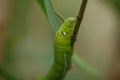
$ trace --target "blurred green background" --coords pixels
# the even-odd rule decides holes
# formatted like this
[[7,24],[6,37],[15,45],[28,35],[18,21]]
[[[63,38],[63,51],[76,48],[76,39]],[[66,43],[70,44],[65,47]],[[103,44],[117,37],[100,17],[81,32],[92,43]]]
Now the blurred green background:
[[[1,64],[3,64],[5,69],[13,75],[21,79],[22,80],[34,80],[36,76],[45,74],[49,69],[52,64],[53,58],[53,51],[54,33],[52,28],[45,14],[36,0],[11,0],[13,1],[5,0],[0,0],[0,7],[1,5],[0,13],[0,20],[1,30],[0,35],[1,33],[0,42],[1,46],[4,46],[4,48],[0,47],[1,49],[1,60]],[[117,31],[118,27],[118,23],[116,13],[115,7],[111,5],[104,1],[98,0],[89,0],[87,5],[85,14],[77,39],[74,49],[77,54],[89,64],[98,69],[102,75],[100,76],[102,80],[114,80],[116,79],[111,79],[109,75],[112,66],[116,60],[116,56],[118,52],[117,47],[118,41]],[[59,12],[66,18],[70,16],[77,16],[81,2],[83,0],[51,0],[52,2],[53,7],[55,11]],[[73,67],[68,73],[65,79],[66,80],[91,80],[89,79],[88,79],[90,75],[85,74],[85,72],[75,65]],[[4,23],[5,25],[2,24],[5,17]],[[3,18],[1,18],[2,15]],[[6,4],[4,5],[1,4]]]

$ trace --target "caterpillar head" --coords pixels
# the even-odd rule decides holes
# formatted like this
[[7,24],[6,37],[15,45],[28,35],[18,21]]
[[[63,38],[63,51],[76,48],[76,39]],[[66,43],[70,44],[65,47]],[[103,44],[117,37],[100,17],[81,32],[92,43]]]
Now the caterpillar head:
[[71,28],[72,27],[73,27],[74,22],[75,24],[76,18],[74,17],[70,17],[68,18],[64,21],[64,25]]
[[69,17],[69,19],[68,17],[60,27],[56,33],[56,40],[60,40],[58,41],[66,44],[69,42],[70,44],[72,30],[71,30],[73,26],[74,22],[75,24],[76,18],[72,17]]

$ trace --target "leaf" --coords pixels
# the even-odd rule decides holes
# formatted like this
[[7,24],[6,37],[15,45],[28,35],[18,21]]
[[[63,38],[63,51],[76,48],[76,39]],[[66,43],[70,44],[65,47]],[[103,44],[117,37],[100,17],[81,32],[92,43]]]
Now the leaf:
[[55,17],[55,13],[51,5],[51,4],[50,0],[38,0],[39,4],[40,4],[44,11],[44,12],[48,13],[45,15],[47,15],[50,23],[54,31],[55,32],[56,32],[60,24],[58,23]]
[[43,11],[46,13],[46,8],[45,7],[44,0],[38,0],[38,2],[40,5]]

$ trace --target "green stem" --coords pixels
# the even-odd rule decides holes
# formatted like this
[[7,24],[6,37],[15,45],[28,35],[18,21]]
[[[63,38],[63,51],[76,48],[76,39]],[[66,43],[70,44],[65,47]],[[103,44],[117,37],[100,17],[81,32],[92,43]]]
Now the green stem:
[[73,55],[73,57],[72,57],[75,64],[79,67],[87,72],[88,72],[97,76],[101,75],[100,74],[99,71],[88,64],[82,59],[77,56],[78,55]]

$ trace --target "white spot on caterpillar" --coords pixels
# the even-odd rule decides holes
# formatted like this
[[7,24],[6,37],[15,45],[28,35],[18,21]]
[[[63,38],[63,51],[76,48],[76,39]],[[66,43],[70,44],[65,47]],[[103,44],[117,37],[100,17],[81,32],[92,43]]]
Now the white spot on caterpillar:
[[69,35],[67,34],[69,33],[67,33],[63,31],[62,30],[62,34],[65,36]]

